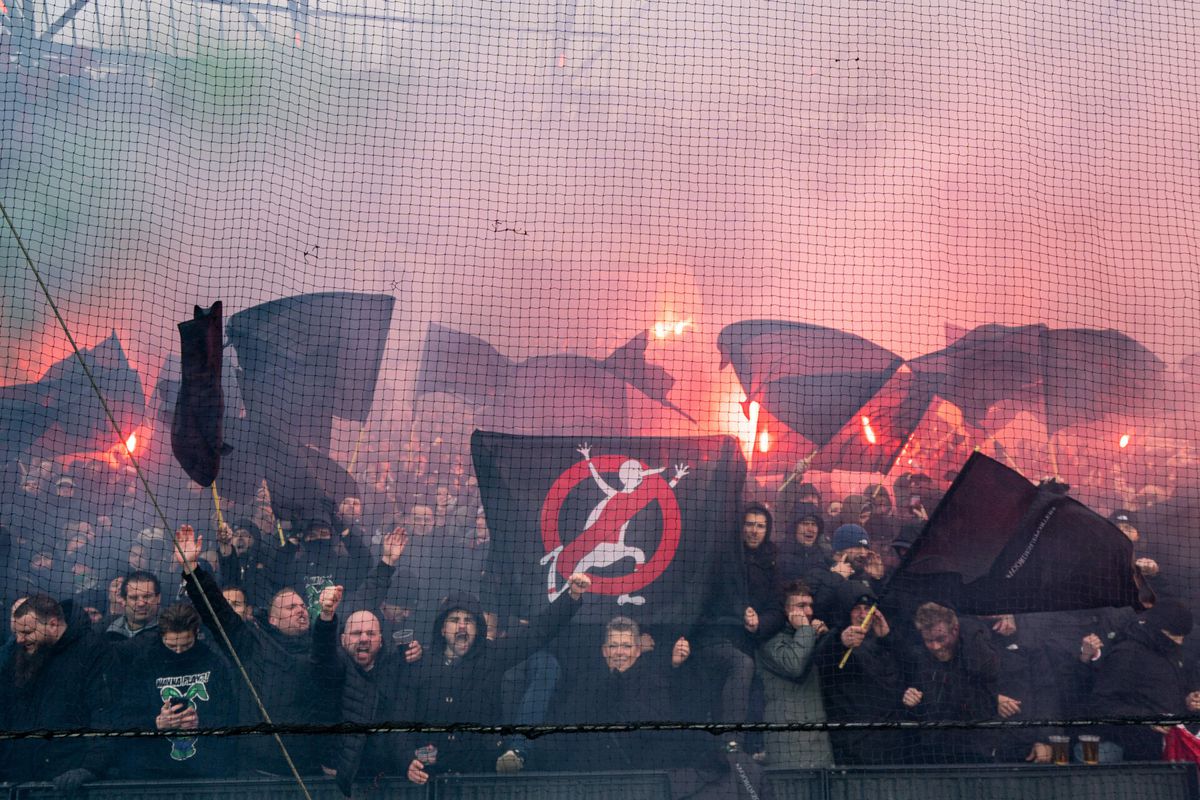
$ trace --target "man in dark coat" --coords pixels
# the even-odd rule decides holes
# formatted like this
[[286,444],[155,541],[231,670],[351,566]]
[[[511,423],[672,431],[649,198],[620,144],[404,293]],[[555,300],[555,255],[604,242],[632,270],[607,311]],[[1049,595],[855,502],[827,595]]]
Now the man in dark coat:
[[[185,525],[176,533],[176,542],[191,568],[185,571],[185,589],[205,625],[212,634],[214,646],[227,653],[220,629],[224,630],[246,669],[274,724],[304,724],[334,720],[329,702],[317,693],[308,667],[309,641],[309,619],[306,605],[297,592],[289,588],[278,592],[269,604],[265,621],[243,619],[229,604],[213,576],[208,572],[196,568],[203,544],[192,528]],[[270,736],[241,737],[238,751],[246,771],[288,776],[290,771],[276,741]],[[297,768],[303,773],[319,773],[318,751],[323,747],[316,738],[307,736],[283,736],[283,740]],[[255,724],[263,721],[256,705],[246,692],[241,697],[240,723]]]
[[[79,610],[64,607],[47,595],[32,594],[12,613],[16,646],[0,670],[0,730],[13,731],[48,729],[62,731],[85,728],[102,728],[111,717],[111,693],[105,679],[107,648]],[[52,781],[61,791],[71,791],[102,774],[110,757],[106,739],[45,738],[13,739],[0,745],[0,781]]]
[[[838,592],[839,613],[832,621],[831,634],[823,638],[814,657],[820,675],[827,719],[831,722],[892,722],[904,718],[904,710],[900,701],[903,693],[900,672],[901,661],[896,652],[897,643],[887,620],[877,608],[864,630],[863,624],[877,600],[875,596],[847,582]],[[831,732],[830,737],[836,763],[840,765],[866,765],[904,763],[907,759],[907,735],[901,731],[883,730],[842,730]],[[849,654],[843,667],[839,665],[848,650]]]
[[777,561],[780,582],[785,585],[793,581],[803,579],[809,571],[816,569],[828,570],[832,561],[831,554],[828,544],[822,541],[824,526],[823,517],[819,510],[813,508],[802,511],[790,526],[790,536],[786,536],[778,544],[778,556]]
[[[720,562],[714,564],[709,593],[699,620],[688,637],[695,652],[694,665],[707,690],[697,693],[702,696],[715,694],[718,699],[712,705],[712,719],[718,722],[741,723],[751,721],[751,688],[755,673],[754,654],[759,644],[768,640],[782,629],[786,622],[776,564],[776,551],[771,539],[773,517],[765,506],[755,503],[743,508],[740,534],[743,558],[740,564]],[[741,747],[740,736],[734,736],[729,738]]]
[[[917,610],[913,620],[924,644],[908,686],[901,700],[914,720],[973,722],[995,719],[997,715],[999,658],[991,642],[987,627],[972,618],[960,619],[952,610],[933,603],[924,603]],[[925,763],[978,763],[992,760],[995,747],[994,738],[989,731],[970,731],[932,729],[921,731],[918,736],[918,761]]]
[[828,565],[816,564],[802,578],[813,589],[814,611],[818,617],[834,619],[840,616],[845,610],[838,607],[838,598],[843,586],[848,583],[854,586],[854,591],[878,594],[884,574],[884,566],[881,557],[870,548],[869,533],[859,524],[848,523],[838,527],[831,538],[832,564]]
[[329,586],[342,585],[351,594],[357,592],[371,566],[370,543],[361,541],[348,528],[336,535],[330,514],[319,511],[299,524],[300,538],[276,553],[272,560],[273,585],[292,588],[304,598],[311,619],[319,613],[318,600],[321,591]]
[[[312,632],[311,661],[317,679],[340,698],[341,721],[362,724],[391,722],[408,717],[411,708],[408,685],[411,681],[412,664],[421,658],[422,648],[418,641],[410,642],[401,650],[384,642],[380,620],[370,610],[359,610],[349,614],[341,634],[341,647],[337,642],[337,613],[343,597],[342,586],[324,589],[319,599],[320,611]],[[340,789],[349,797],[355,777],[403,774],[407,770],[412,750],[409,736],[392,734],[354,735],[342,736],[336,748],[324,754],[323,765],[334,772]]]
[[[592,580],[584,573],[575,573],[568,580],[568,592],[547,607],[531,621],[530,626],[493,641],[487,639],[487,625],[480,602],[474,595],[453,593],[441,604],[432,633],[430,651],[415,667],[413,681],[414,718],[437,724],[468,723],[496,724],[501,721],[500,685],[504,672],[547,645],[578,610]],[[422,748],[435,747],[436,762],[413,758],[406,774],[412,783],[425,784],[431,772],[463,772],[495,769],[500,752],[494,739],[486,736],[449,733],[418,737]]]
[[[1105,718],[1134,718],[1194,715],[1200,708],[1200,684],[1185,666],[1182,649],[1184,638],[1192,631],[1193,614],[1178,601],[1166,600],[1159,603],[1138,617],[1125,631],[1125,637],[1094,662],[1095,675],[1092,693],[1093,713]],[[1153,761],[1162,758],[1163,736],[1152,727],[1112,726],[1099,732],[1105,741],[1115,743],[1122,751],[1118,754],[1105,747],[1101,748],[1102,760]],[[1104,759],[1106,750],[1112,754]]]
[[[677,694],[673,685],[676,670],[685,662],[690,652],[689,644],[682,638],[676,641],[668,659],[656,652],[644,653],[641,629],[631,618],[618,615],[605,625],[603,643],[597,657],[582,656],[571,664],[552,703],[549,715],[550,721],[556,724],[661,722],[679,719],[675,704]],[[538,753],[557,770],[662,769],[666,764],[682,762],[685,754],[678,736],[664,731],[581,734],[552,737]]]

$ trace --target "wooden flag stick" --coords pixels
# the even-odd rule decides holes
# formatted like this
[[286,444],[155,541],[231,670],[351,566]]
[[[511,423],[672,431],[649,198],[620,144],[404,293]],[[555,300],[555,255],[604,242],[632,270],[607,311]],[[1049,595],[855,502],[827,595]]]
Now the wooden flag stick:
[[[874,615],[877,610],[877,604],[873,604],[868,612],[860,626],[860,630],[865,632],[870,624]],[[848,648],[839,662],[838,669],[843,669],[849,658],[852,652],[853,648]]]
[[225,524],[221,507],[220,498],[215,479],[210,486],[216,512],[217,524],[219,528]]

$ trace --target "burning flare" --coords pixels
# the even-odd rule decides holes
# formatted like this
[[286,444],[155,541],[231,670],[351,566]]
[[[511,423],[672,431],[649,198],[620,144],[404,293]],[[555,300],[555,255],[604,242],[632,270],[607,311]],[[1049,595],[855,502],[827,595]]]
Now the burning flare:
[[864,436],[868,443],[873,445],[877,443],[877,437],[871,425],[870,417],[866,416],[861,416],[861,422]]

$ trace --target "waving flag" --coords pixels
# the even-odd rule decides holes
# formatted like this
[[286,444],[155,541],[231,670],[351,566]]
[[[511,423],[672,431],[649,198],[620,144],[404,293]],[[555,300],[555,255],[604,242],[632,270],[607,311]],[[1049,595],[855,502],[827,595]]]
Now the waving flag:
[[979,615],[1069,610],[1113,606],[1139,606],[1139,588],[1131,542],[1109,520],[1051,487],[1035,485],[1001,463],[976,452],[967,462],[889,583],[888,593],[899,592],[917,600],[939,602],[963,613]]

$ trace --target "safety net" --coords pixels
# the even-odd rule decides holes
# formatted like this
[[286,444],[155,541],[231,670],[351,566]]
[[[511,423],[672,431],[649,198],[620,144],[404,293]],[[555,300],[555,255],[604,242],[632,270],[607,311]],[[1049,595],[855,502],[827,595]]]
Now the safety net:
[[668,773],[673,797],[762,791],[764,771],[888,765],[1130,763],[1192,758],[1200,701],[1192,614],[1200,607],[1200,454],[1197,449],[1200,90],[1194,55],[1200,10],[1184,2],[831,1],[823,3],[612,0],[0,0],[0,602],[0,783],[286,776],[303,787],[332,773],[344,790],[384,775],[417,786],[448,775],[648,770]]

